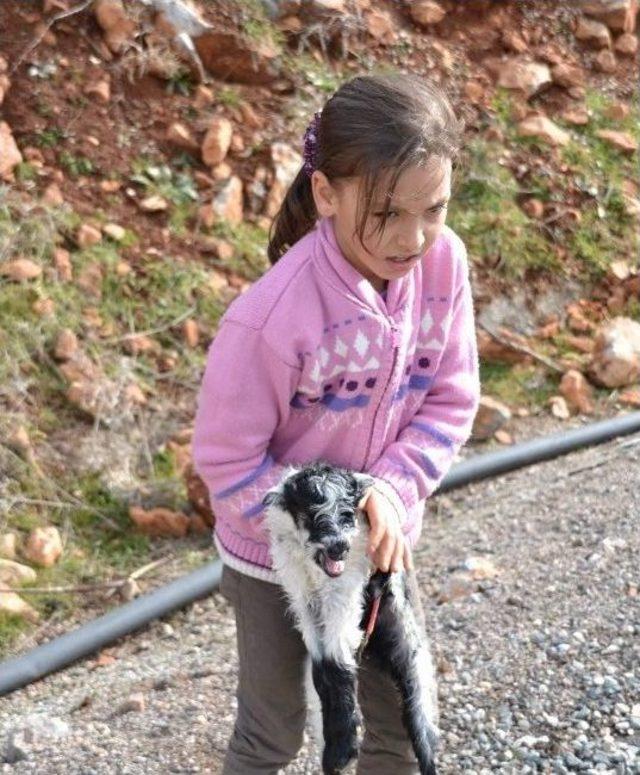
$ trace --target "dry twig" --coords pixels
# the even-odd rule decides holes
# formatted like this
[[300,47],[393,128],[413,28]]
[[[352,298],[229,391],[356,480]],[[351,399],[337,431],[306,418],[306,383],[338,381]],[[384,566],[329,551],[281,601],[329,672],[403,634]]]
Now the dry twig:
[[17,69],[31,52],[37,47],[53,25],[59,21],[82,12],[92,4],[93,0],[87,0],[74,7],[65,11],[62,11],[52,17],[45,26],[40,33],[29,45],[17,59],[11,69],[10,74],[13,75]]
[[501,336],[481,322],[477,324],[490,335],[494,339],[501,344],[516,351],[521,352],[530,356],[550,369],[558,373],[564,373],[566,370],[554,361],[538,353],[523,345],[517,344]]

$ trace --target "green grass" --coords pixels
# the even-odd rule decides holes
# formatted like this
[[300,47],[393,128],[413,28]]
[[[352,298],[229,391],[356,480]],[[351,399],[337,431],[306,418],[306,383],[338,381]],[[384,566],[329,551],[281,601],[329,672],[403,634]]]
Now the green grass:
[[326,96],[333,94],[343,82],[349,77],[336,70],[323,60],[319,61],[307,53],[295,54],[287,51],[282,57],[285,69],[295,75],[308,85],[313,87],[321,92]]
[[240,26],[246,35],[260,45],[267,44],[277,52],[281,53],[285,46],[285,38],[283,34],[270,20],[264,4],[259,0],[243,0],[238,5],[238,14]]
[[238,107],[242,102],[242,97],[238,91],[238,90],[230,86],[223,86],[216,95],[216,100],[221,104],[230,107]]
[[498,163],[501,147],[477,137],[469,143],[458,175],[448,216],[449,223],[466,242],[469,252],[495,268],[503,277],[514,280],[522,279],[528,269],[556,271],[560,269],[557,259],[540,230],[538,224],[527,216],[515,202],[519,188],[517,182],[508,169]]
[[482,360],[480,366],[480,374],[483,393],[491,396],[503,402],[511,408],[520,407],[532,409],[545,404],[549,397],[557,394],[559,381],[554,377],[542,371],[540,367],[535,365],[513,364],[496,363]]
[[[637,160],[622,154],[596,135],[599,129],[616,129],[640,137],[640,109],[634,105],[627,119],[615,121],[606,117],[605,112],[610,103],[602,94],[590,91],[586,95],[586,106],[590,114],[590,122],[581,128],[553,119],[571,135],[571,141],[565,146],[551,151],[538,139],[519,137],[513,115],[513,96],[507,89],[497,89],[491,102],[492,113],[505,138],[504,144],[477,138],[469,144],[460,188],[451,205],[451,222],[467,240],[473,252],[504,276],[519,279],[529,267],[539,270],[564,271],[555,256],[554,243],[566,248],[583,280],[598,280],[604,275],[612,262],[635,254],[638,244],[633,218],[626,213],[622,191],[622,181],[637,179]],[[506,148],[535,155],[550,154],[569,167],[568,172],[551,176],[532,170],[519,185],[508,169],[497,162]],[[527,195],[555,205],[560,210],[565,206],[574,206],[582,216],[577,224],[555,222],[544,228],[523,213],[517,203],[520,190]]]
[[[201,263],[167,255],[152,258],[121,278],[116,271],[124,246],[107,239],[85,250],[70,250],[74,281],[61,281],[53,270],[53,250],[57,244],[69,247],[81,219],[65,207],[55,208],[27,204],[15,193],[4,187],[0,191],[0,262],[20,255],[39,263],[45,271],[39,278],[19,284],[0,277],[0,529],[16,531],[24,538],[30,529],[45,524],[57,525],[67,544],[62,558],[52,568],[39,570],[36,586],[52,586],[92,582],[129,572],[148,561],[152,546],[175,544],[175,539],[150,539],[135,530],[128,515],[128,494],[111,491],[99,474],[84,474],[70,466],[51,472],[47,465],[52,459],[48,439],[60,432],[86,434],[87,424],[79,423],[77,410],[66,400],[67,384],[51,354],[59,330],[70,327],[78,336],[83,350],[109,376],[118,378],[122,369],[160,394],[167,376],[196,386],[204,365],[205,347],[186,349],[180,323],[187,315],[201,321],[208,331],[213,330],[226,305],[208,285],[209,270]],[[186,492],[172,453],[162,449],[151,456],[151,466],[141,464],[132,473],[155,504],[181,510],[186,504]],[[150,335],[177,360],[173,373],[159,375],[152,355],[124,358],[123,337],[131,331],[157,331]],[[80,595],[31,594],[24,596],[45,618],[53,615],[63,617],[84,602]],[[25,428],[36,451],[36,467],[4,443],[19,425]],[[101,298],[91,297],[76,284],[79,276],[92,263],[102,267]],[[22,631],[33,626],[15,617],[0,617],[0,641],[8,648]],[[151,174],[148,185],[167,186],[166,195],[189,201],[178,175]],[[87,326],[82,313],[88,307],[93,307],[112,332],[105,336]],[[55,306],[52,316],[40,317],[32,308],[38,299],[51,299]],[[249,230],[236,231],[244,261],[253,249]],[[128,231],[124,244],[134,244],[137,237]],[[108,214],[97,212],[96,221],[107,221]]]
[[250,280],[257,280],[270,266],[266,254],[266,248],[268,240],[268,233],[263,229],[253,224],[243,223],[236,225],[221,222],[214,225],[211,230],[212,234],[225,240],[234,246],[234,256],[229,260],[224,262],[225,267]]

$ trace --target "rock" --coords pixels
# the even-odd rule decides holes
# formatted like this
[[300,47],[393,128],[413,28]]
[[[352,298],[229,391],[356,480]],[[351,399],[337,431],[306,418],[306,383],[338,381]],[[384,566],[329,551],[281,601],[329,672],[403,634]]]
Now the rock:
[[196,320],[188,319],[183,322],[183,331],[184,339],[188,347],[193,348],[197,347],[199,340],[199,328]]
[[638,39],[636,35],[629,33],[624,33],[616,39],[614,46],[615,51],[624,56],[635,56],[638,51]]
[[428,0],[415,0],[409,4],[407,9],[410,17],[417,25],[426,27],[441,22],[445,17],[447,12],[439,3]]
[[20,616],[33,623],[37,622],[40,616],[39,612],[29,604],[16,593],[12,592],[0,592],[0,612],[12,615]]
[[101,299],[102,295],[103,271],[103,265],[97,262],[92,262],[84,266],[77,278],[76,285],[84,291],[88,295],[97,300]]
[[489,557],[473,556],[465,559],[462,568],[470,573],[473,580],[482,580],[494,578],[501,572],[494,564]]
[[212,528],[215,523],[215,517],[212,510],[208,491],[207,487],[201,478],[195,471],[191,462],[185,470],[183,477],[186,486],[189,502],[203,518],[208,526]]
[[551,72],[547,64],[536,62],[513,59],[501,65],[498,75],[497,85],[509,89],[521,91],[528,98],[539,92],[544,87],[551,83]]
[[588,374],[597,384],[607,387],[622,387],[630,385],[640,379],[640,323],[629,318],[623,317],[617,317],[601,326],[596,335],[593,358],[588,368]]
[[597,54],[594,61],[597,69],[605,73],[614,73],[616,70],[617,64],[615,56],[609,49],[604,49]]
[[397,40],[397,35],[393,19],[387,11],[375,9],[368,11],[365,15],[365,23],[368,33],[377,41],[385,45],[393,45]]
[[24,460],[33,465],[35,461],[34,454],[30,439],[27,431],[25,427],[20,425],[9,434],[7,440],[8,447],[18,454]]
[[522,54],[528,50],[528,44],[520,34],[514,30],[510,29],[504,29],[501,37],[503,45],[506,49],[515,53]]
[[638,141],[630,133],[613,130],[599,130],[595,133],[598,137],[608,143],[621,152],[632,155],[638,150]]
[[474,440],[485,440],[489,438],[512,417],[511,412],[506,405],[488,396],[482,396],[480,400],[480,405],[473,424],[472,436]]
[[146,706],[145,697],[140,691],[129,695],[125,702],[121,704],[118,710],[120,714],[131,712],[143,712]]
[[637,0],[582,0],[581,9],[583,12],[599,19],[612,29],[627,32],[634,32],[636,24],[636,18],[638,10],[638,4]]
[[606,107],[603,112],[604,116],[612,120],[619,121],[623,120],[629,116],[630,112],[630,108],[628,104],[620,102],[614,102]]
[[557,418],[564,420],[570,418],[570,412],[566,400],[561,396],[551,396],[548,401],[552,415]]
[[156,341],[150,337],[142,334],[138,334],[127,338],[123,344],[123,349],[131,355],[136,356],[143,353],[159,353],[161,350],[161,345]]
[[578,411],[585,414],[592,414],[594,410],[593,397],[593,390],[581,372],[572,369],[566,372],[563,376],[560,383],[560,391],[570,405]]
[[55,267],[60,278],[65,281],[72,281],[72,267],[70,259],[70,253],[66,250],[62,248],[55,248],[53,254]]
[[126,402],[131,405],[143,406],[148,403],[146,396],[140,386],[136,383],[129,383],[124,390],[124,398]]
[[93,6],[93,10],[98,23],[105,33],[105,42],[112,53],[119,53],[125,44],[131,40],[136,29],[136,24],[127,14],[120,0],[96,0]]
[[139,204],[139,206],[142,211],[151,213],[164,211],[168,209],[168,201],[161,196],[156,194],[155,195],[151,195],[143,199]]
[[202,143],[201,152],[203,162],[209,166],[214,166],[223,161],[226,156],[230,146],[233,132],[233,127],[230,121],[224,117],[220,116],[213,119]]
[[78,351],[79,347],[78,340],[74,332],[70,329],[63,329],[58,335],[54,347],[54,357],[60,361],[69,361]]
[[564,146],[570,142],[570,135],[545,116],[532,116],[519,123],[517,127],[518,134],[525,137],[536,137],[554,146]]
[[560,63],[552,68],[551,72],[553,81],[559,85],[568,88],[576,86],[584,86],[585,82],[585,72],[581,67],[564,63]]
[[608,28],[603,23],[583,17],[579,17],[575,32],[575,35],[577,39],[599,48],[611,47],[612,42],[611,35]]
[[448,603],[461,598],[467,597],[475,591],[476,586],[468,573],[453,573],[447,580],[440,590],[436,599],[438,604]]
[[117,180],[107,180],[109,179],[100,181],[100,189],[106,193],[114,193],[120,190],[122,186],[122,182]]
[[483,102],[485,94],[485,89],[479,82],[470,80],[466,82],[464,86],[464,93],[467,99],[474,104],[478,104]]
[[126,235],[126,231],[123,227],[118,224],[114,223],[106,223],[102,228],[103,233],[107,235],[111,239],[116,242],[122,242]]
[[58,529],[54,526],[46,526],[32,529],[25,543],[23,551],[24,556],[31,562],[44,567],[51,567],[58,559],[62,553],[63,548],[61,538]]
[[61,206],[64,202],[64,198],[60,189],[57,183],[53,182],[47,187],[43,193],[42,200],[44,204],[54,207]]
[[5,58],[0,55],[0,105],[1,105],[10,87],[11,83],[9,78],[7,74],[8,66]]
[[301,155],[290,146],[281,142],[276,142],[271,145],[271,157],[273,165],[274,175],[273,182],[266,199],[264,214],[269,217],[274,217],[281,205],[287,190],[298,173],[302,165],[303,160]]
[[98,243],[102,240],[102,233],[99,229],[87,223],[83,223],[79,228],[76,235],[76,242],[82,250]]
[[622,404],[625,406],[632,406],[640,408],[640,389],[636,390],[632,389],[633,390],[624,390],[618,397],[618,403]]
[[35,279],[41,276],[42,272],[42,268],[37,264],[29,259],[21,258],[0,264],[0,275],[14,281],[19,282]]
[[15,533],[10,532],[0,534],[0,557],[12,560],[16,557],[16,553],[17,538]]
[[60,739],[68,735],[71,730],[68,723],[57,717],[46,716],[41,714],[31,714],[22,718],[18,726],[13,727],[9,732],[5,754],[5,760],[12,764],[28,757],[33,748],[42,747],[44,741]]
[[108,79],[102,79],[89,84],[85,87],[84,92],[86,95],[96,97],[101,103],[109,103],[111,98],[110,83]]
[[578,107],[566,109],[561,115],[562,120],[573,125],[582,126],[589,124],[589,115],[586,108],[583,105]]
[[238,107],[245,125],[253,129],[261,129],[264,125],[264,120],[255,110],[252,105],[245,101],[242,101]]
[[571,336],[573,335],[565,334],[564,340],[569,347],[584,353],[592,353],[594,348],[594,341],[589,337]]
[[22,162],[23,158],[14,140],[10,126],[5,121],[0,121],[0,178],[5,178],[11,174],[15,166]]
[[167,141],[178,148],[185,150],[192,153],[197,153],[199,146],[197,142],[191,133],[188,127],[178,122],[174,122],[169,127],[166,134]]
[[165,508],[159,507],[148,510],[135,506],[130,506],[129,510],[129,514],[132,520],[143,533],[152,536],[166,536],[183,537],[187,532],[189,524],[189,517],[181,513],[177,513]]
[[567,308],[567,325],[572,332],[579,333],[588,333],[596,329],[596,324],[587,318],[583,310],[584,305],[577,303],[570,303]]
[[40,317],[48,317],[53,315],[55,311],[55,302],[49,298],[42,298],[35,301],[32,305],[32,310]]
[[193,104],[196,109],[200,110],[209,106],[214,102],[215,96],[213,90],[209,87],[202,84],[198,84],[194,92],[194,97]]
[[252,40],[232,32],[208,31],[194,39],[195,46],[204,67],[213,75],[225,81],[235,81],[252,85],[271,85],[279,76],[277,61],[278,51],[267,42]]
[[36,572],[30,567],[12,560],[2,558],[0,561],[0,584],[5,584],[9,586],[16,586],[26,582],[34,582],[37,578]]
[[[480,356],[485,360],[511,364],[516,363],[530,363],[532,358],[526,354],[498,341],[482,328],[477,331],[478,348]],[[512,341],[517,344],[521,344],[526,345],[526,339],[514,334],[508,329],[501,327],[498,333],[502,335],[507,341]]]
[[522,205],[523,211],[531,218],[538,220],[544,215],[544,206],[543,202],[535,198],[529,198]]
[[218,220],[223,220],[235,225],[239,224],[243,219],[243,197],[242,180],[236,176],[231,176],[224,184],[211,202],[211,211],[214,217]]
[[505,445],[513,444],[513,436],[509,432],[504,430],[504,428],[500,428],[493,434],[493,438],[500,444],[507,444]]
[[77,350],[70,359],[59,366],[60,371],[69,382],[73,382],[84,379],[98,381],[101,375],[100,370],[82,350]]

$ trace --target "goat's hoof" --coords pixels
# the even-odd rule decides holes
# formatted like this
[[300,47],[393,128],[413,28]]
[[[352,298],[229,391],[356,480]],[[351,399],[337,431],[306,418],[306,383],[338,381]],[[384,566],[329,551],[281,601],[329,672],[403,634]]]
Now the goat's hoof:
[[351,741],[346,741],[344,745],[333,746],[323,752],[323,771],[324,775],[338,775],[358,756],[358,751],[356,743]]

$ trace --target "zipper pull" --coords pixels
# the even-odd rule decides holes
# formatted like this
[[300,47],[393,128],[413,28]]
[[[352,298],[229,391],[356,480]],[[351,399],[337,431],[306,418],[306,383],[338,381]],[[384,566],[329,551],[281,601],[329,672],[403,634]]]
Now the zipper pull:
[[399,329],[395,323],[391,323],[392,342],[392,346],[395,348],[399,348],[401,341],[401,333]]

